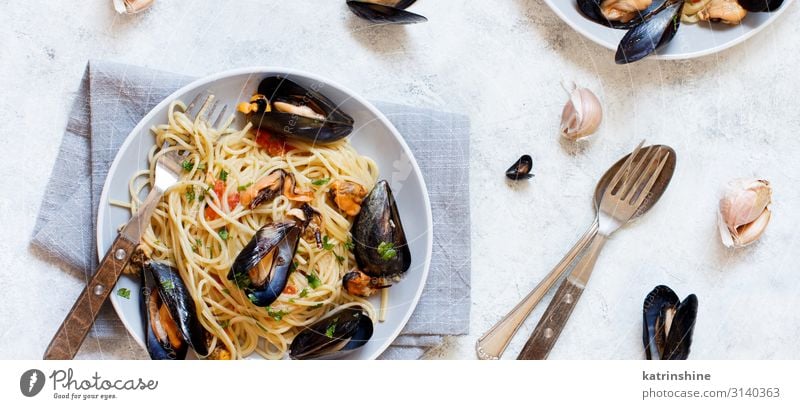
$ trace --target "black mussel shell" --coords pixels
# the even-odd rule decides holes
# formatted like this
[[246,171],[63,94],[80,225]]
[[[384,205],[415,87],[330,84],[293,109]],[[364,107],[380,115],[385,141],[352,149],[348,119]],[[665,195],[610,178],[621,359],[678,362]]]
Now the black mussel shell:
[[360,212],[356,217],[351,231],[354,243],[354,254],[358,265],[362,271],[371,277],[380,279],[378,284],[384,286],[390,285],[393,278],[399,276],[408,270],[411,264],[411,255],[397,207],[389,185],[385,180],[380,180],[362,203]]
[[616,64],[625,64],[634,62],[644,58],[671,41],[680,26],[680,16],[685,0],[668,0],[663,7],[655,12],[647,20],[628,31],[619,43],[615,58]]
[[579,9],[583,15],[596,23],[617,29],[630,29],[646,21],[656,13],[659,9],[665,5],[669,0],[655,0],[645,9],[640,11],[638,16],[627,22],[615,21],[607,19],[601,9],[602,0],[577,0]]
[[361,307],[355,306],[340,310],[312,324],[296,335],[289,348],[289,356],[293,359],[334,359],[339,358],[365,345],[370,339],[373,333],[373,322]]
[[774,11],[781,7],[784,0],[737,0],[739,4],[746,10],[752,12],[769,12]]
[[384,24],[388,23],[397,24],[409,24],[427,22],[426,17],[403,10],[415,2],[415,0],[410,0],[400,1],[393,6],[373,3],[366,1],[360,1],[348,0],[346,3],[352,12],[358,16],[374,23]]
[[685,360],[689,355],[698,304],[697,298],[693,293],[681,302],[676,294],[667,286],[659,285],[650,292],[645,299],[643,307],[643,316],[644,324],[643,341],[647,360]]
[[[252,303],[258,306],[268,306],[278,298],[285,288],[291,271],[294,256],[303,228],[294,223],[279,222],[266,225],[259,229],[251,240],[242,250],[234,261],[227,278],[235,282],[238,287],[243,289],[245,293]],[[267,266],[268,270],[262,282],[254,282],[251,277],[251,270],[259,268],[259,262],[271,255],[271,263]]]
[[531,156],[526,154],[521,156],[506,172],[506,177],[512,180],[530,179],[533,175],[531,173],[533,163]]
[[[176,269],[167,265],[149,260],[143,264],[141,271],[143,284],[142,288],[143,294],[141,308],[145,318],[146,344],[148,351],[153,359],[184,359],[187,351],[187,346],[191,346],[199,356],[208,356],[206,341],[208,334],[198,319],[195,303]],[[180,339],[180,345],[174,345],[155,332],[154,325],[163,329],[162,323],[174,325]],[[160,316],[162,305],[166,305],[169,317]]]
[[[354,121],[352,117],[342,111],[333,102],[316,90],[303,87],[283,76],[271,76],[262,80],[258,88],[258,94],[264,96],[266,100],[258,98],[254,101],[259,108],[250,114],[249,118],[253,125],[259,129],[281,136],[294,138],[313,143],[331,143],[344,138],[352,132]],[[306,110],[310,109],[316,116],[307,116],[303,113],[291,112],[281,112],[275,105],[279,103],[286,104],[296,107],[302,107]],[[270,107],[269,113],[263,108],[267,103]]]

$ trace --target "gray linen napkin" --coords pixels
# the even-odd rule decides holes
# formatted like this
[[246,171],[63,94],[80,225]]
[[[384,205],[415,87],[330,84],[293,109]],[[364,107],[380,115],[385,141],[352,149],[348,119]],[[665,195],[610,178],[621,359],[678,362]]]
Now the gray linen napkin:
[[[133,66],[101,61],[90,61],[81,82],[34,230],[31,243],[50,259],[59,260],[90,275],[98,264],[95,243],[95,224],[99,198],[108,170],[120,145],[139,120],[156,104],[180,87],[191,81],[190,77]],[[399,130],[413,151],[425,178],[431,201],[434,225],[433,254],[430,273],[421,299],[413,315],[401,334],[383,355],[381,359],[418,359],[429,348],[440,344],[444,336],[464,334],[468,332],[470,300],[469,140],[469,121],[462,115],[378,102],[377,106]],[[125,339],[132,344],[119,325],[96,327],[93,334],[102,352],[104,343],[109,343],[108,351]]]

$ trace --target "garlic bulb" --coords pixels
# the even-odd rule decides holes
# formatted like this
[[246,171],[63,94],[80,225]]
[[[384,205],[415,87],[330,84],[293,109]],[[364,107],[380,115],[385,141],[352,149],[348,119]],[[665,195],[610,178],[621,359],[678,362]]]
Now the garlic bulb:
[[561,133],[564,138],[575,140],[587,136],[595,132],[598,128],[602,119],[602,108],[599,100],[591,91],[585,88],[579,88],[573,84],[569,100],[563,108],[561,122]]
[[772,190],[768,181],[755,179],[737,179],[730,183],[719,203],[718,225],[722,241],[726,247],[739,248],[753,243],[763,234],[770,220],[771,212],[768,207],[771,202]]
[[132,14],[140,12],[148,8],[153,4],[154,0],[113,0],[114,7],[117,12],[121,14]]

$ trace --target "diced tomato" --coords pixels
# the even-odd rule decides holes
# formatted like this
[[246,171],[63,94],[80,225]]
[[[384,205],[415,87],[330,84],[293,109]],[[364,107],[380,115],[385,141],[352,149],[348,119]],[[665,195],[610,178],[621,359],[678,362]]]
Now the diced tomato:
[[207,206],[204,212],[205,218],[207,221],[211,221],[215,220],[220,217],[219,216],[212,208]]
[[228,207],[232,210],[233,209],[239,204],[240,200],[240,195],[237,191],[237,193],[230,194],[227,198]]
[[220,180],[216,180],[213,189],[219,199],[221,199],[222,198],[225,191],[226,185],[224,181]]
[[293,285],[289,284],[290,285],[287,285],[283,291],[283,293],[291,295],[293,295],[297,293],[297,291],[295,287]]
[[272,135],[265,131],[260,130],[256,130],[256,141],[258,145],[267,150],[267,151],[270,156],[280,156],[289,151],[290,151],[296,148],[288,143],[283,139]]

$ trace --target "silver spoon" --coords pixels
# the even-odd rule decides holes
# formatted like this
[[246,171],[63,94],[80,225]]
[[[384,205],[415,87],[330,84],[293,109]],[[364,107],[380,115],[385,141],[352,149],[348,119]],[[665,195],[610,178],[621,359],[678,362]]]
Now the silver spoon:
[[[598,222],[595,218],[591,226],[545,278],[508,313],[478,340],[476,344],[476,351],[479,359],[499,359],[522,324],[536,306],[557,281],[561,278],[578,255],[584,251],[597,234]],[[646,213],[660,198],[672,178],[676,163],[676,156],[672,151],[670,158],[657,180],[650,194],[636,212],[631,221]],[[594,201],[595,209],[599,207],[600,202],[609,183],[629,158],[630,153],[619,160],[605,172],[597,184],[594,194]],[[640,159],[636,158],[635,165]],[[654,145],[658,147],[664,145]]]

